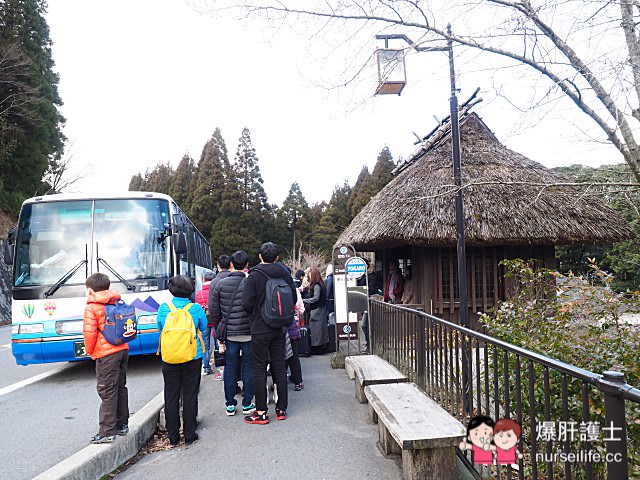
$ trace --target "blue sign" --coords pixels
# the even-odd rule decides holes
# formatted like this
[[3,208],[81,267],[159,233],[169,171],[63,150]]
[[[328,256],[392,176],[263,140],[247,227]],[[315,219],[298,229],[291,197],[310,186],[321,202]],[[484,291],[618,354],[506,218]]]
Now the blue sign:
[[352,257],[347,260],[345,267],[346,272],[347,276],[351,279],[357,279],[362,277],[366,273],[367,269],[367,264],[362,258],[358,257]]

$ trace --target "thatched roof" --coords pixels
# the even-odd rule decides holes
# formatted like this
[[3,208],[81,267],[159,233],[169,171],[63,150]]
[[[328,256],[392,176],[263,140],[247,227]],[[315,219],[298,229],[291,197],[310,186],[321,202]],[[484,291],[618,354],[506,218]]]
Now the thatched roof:
[[[573,183],[566,178],[502,145],[474,112],[461,120],[460,131],[466,244],[471,246],[508,245],[541,245],[583,243],[610,243],[635,237],[632,229],[620,216],[600,200],[573,186],[563,185],[547,186],[551,184]],[[398,170],[398,175],[375,196],[353,220],[336,243],[348,243],[361,250],[407,245],[426,246],[454,246],[456,242],[454,188],[450,130],[438,129],[421,146]]]

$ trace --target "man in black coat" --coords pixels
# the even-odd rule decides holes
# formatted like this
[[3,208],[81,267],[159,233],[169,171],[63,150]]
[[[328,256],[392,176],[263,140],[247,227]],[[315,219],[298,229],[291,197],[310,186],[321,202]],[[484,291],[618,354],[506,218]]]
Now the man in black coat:
[[[231,258],[227,255],[220,255],[217,261],[217,275],[210,281],[207,303],[208,312],[211,312],[212,308],[212,298],[215,285],[223,279],[230,275],[230,268]],[[209,318],[209,322],[208,327],[210,327],[212,332],[215,333],[215,331],[212,318]],[[220,372],[214,375],[215,380],[222,380],[222,375]],[[215,339],[216,344],[213,350],[219,351],[218,340]],[[210,350],[207,346],[208,355],[210,356]]]
[[241,368],[241,377],[243,384],[243,394],[242,411],[244,415],[250,415],[256,410],[253,401],[253,373],[250,322],[249,314],[245,311],[242,304],[243,288],[246,277],[244,270],[248,264],[248,254],[244,251],[236,251],[231,258],[231,269],[228,276],[219,281],[214,287],[212,294],[212,308],[211,312],[216,332],[220,333],[223,329],[219,325],[224,327],[224,336],[218,335],[218,340],[225,345],[226,364],[223,378],[227,416],[231,416],[236,414],[237,401],[235,397],[237,384],[238,369]]
[[272,328],[264,322],[261,312],[261,307],[265,299],[265,288],[268,278],[283,278],[290,287],[293,299],[297,299],[297,293],[290,274],[284,265],[278,262],[278,247],[274,243],[268,242],[262,245],[259,252],[260,264],[251,269],[243,287],[242,301],[244,310],[250,313],[251,337],[253,359],[254,387],[256,410],[253,414],[244,418],[247,423],[258,424],[270,423],[267,413],[267,364],[271,364],[272,374],[275,380],[278,398],[276,404],[276,419],[285,420],[288,401],[287,392],[286,365],[284,356],[285,346],[285,328]]
[[231,274],[230,270],[231,258],[227,255],[221,255],[217,261],[217,272],[216,276],[212,279],[209,287],[208,306],[209,311],[213,310],[212,309],[212,298],[213,292],[215,285],[223,279],[227,277]]

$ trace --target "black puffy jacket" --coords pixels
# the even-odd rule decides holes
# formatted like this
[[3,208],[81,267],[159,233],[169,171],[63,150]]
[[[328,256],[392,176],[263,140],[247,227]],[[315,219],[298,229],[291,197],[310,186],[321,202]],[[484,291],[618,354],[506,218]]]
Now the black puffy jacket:
[[268,277],[275,278],[284,278],[291,289],[294,302],[297,297],[297,292],[292,279],[291,275],[284,265],[280,263],[261,263],[251,269],[247,278],[246,283],[243,287],[243,306],[250,316],[251,320],[251,331],[252,335],[263,334],[268,334],[281,329],[274,329],[267,325],[262,318],[260,311],[261,304],[264,302],[265,290],[267,280],[265,276],[254,270],[262,270]]
[[211,313],[216,329],[223,318],[227,323],[227,337],[238,335],[250,335],[250,321],[249,314],[244,310],[242,302],[244,284],[246,279],[245,273],[234,271],[225,278],[221,280],[214,286],[212,294],[212,308]]

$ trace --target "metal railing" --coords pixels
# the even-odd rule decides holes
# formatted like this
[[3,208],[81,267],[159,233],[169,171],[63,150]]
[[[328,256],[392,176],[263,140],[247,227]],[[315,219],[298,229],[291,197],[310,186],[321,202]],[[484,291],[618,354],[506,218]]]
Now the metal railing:
[[[610,371],[600,375],[499,340],[487,335],[413,309],[372,300],[370,304],[370,329],[372,352],[391,362],[451,414],[466,425],[471,417],[485,415],[496,419],[509,417],[523,426],[517,449],[524,454],[517,467],[497,466],[497,478],[594,479],[620,480],[640,477],[640,392],[626,383],[622,373]],[[628,430],[635,434],[628,438]]]

